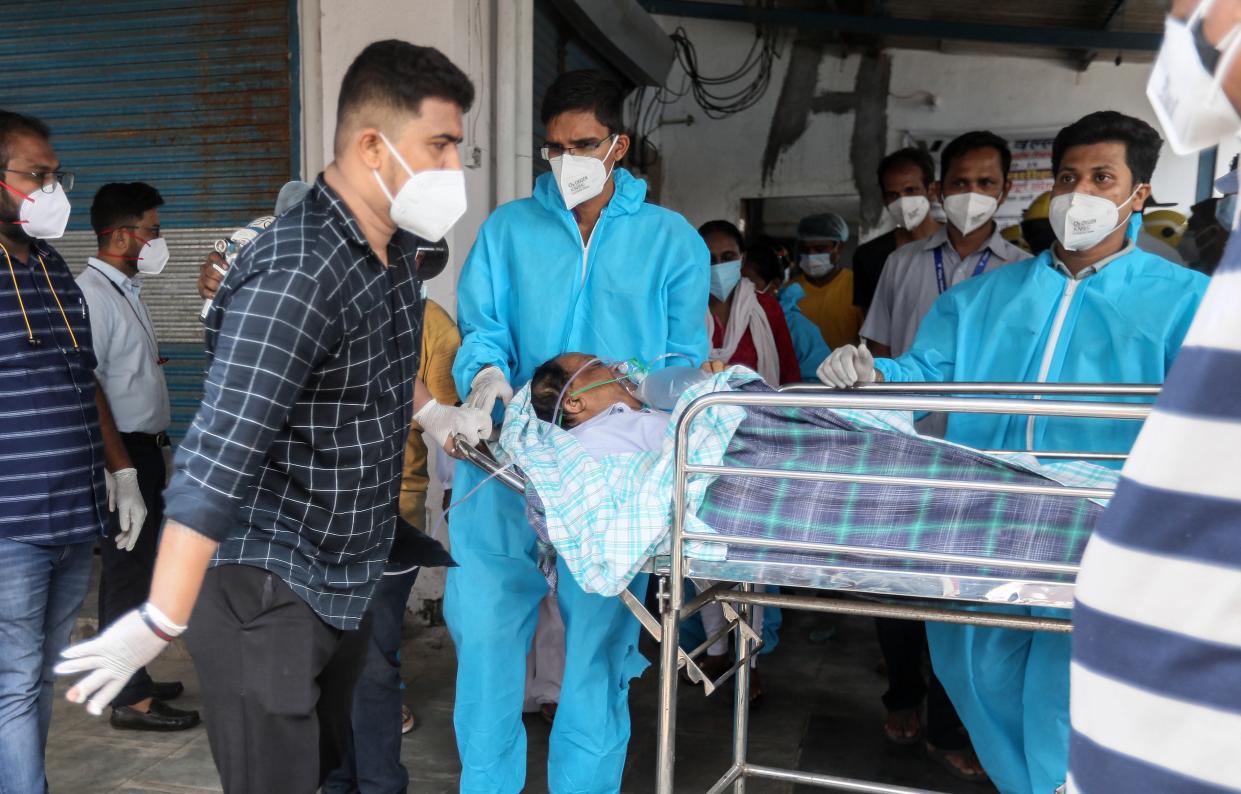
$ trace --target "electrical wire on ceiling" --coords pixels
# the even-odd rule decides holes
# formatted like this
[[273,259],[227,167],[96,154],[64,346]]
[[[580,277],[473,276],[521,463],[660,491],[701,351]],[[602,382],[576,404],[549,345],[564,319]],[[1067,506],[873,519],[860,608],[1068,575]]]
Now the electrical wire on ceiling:
[[696,48],[684,28],[678,27],[671,36],[676,50],[676,60],[688,79],[690,93],[709,119],[722,119],[753,107],[764,97],[770,86],[774,62],[780,55],[777,29],[756,24],[755,38],[742,63],[730,73],[714,76],[705,75],[700,68]]
[[[690,95],[709,119],[723,119],[752,108],[763,99],[770,87],[775,59],[781,58],[782,50],[780,30],[773,26],[760,24],[756,19],[754,40],[740,65],[727,74],[707,75],[701,71],[697,50],[684,27],[679,27],[670,35],[681,72],[675,88],[671,74],[665,85],[657,89],[639,88],[631,98],[629,112],[635,136],[634,165],[641,169],[654,163],[659,157],[658,148],[650,137],[661,125],[663,108]],[[745,0],[745,5],[758,8],[770,5],[772,0]]]

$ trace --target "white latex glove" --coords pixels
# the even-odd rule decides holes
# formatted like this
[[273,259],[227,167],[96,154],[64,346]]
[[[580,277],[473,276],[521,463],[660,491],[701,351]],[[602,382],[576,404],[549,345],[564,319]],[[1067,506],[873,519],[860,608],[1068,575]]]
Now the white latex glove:
[[[108,706],[136,671],[153,660],[185,627],[175,625],[150,604],[145,604],[141,609],[129,611],[95,638],[67,648],[61,654],[63,660],[53,669],[56,674],[88,673],[67,691],[67,699],[75,703],[86,703],[87,712],[97,716]],[[158,635],[153,625],[169,639]]]
[[823,383],[836,388],[845,388],[872,383],[877,379],[874,364],[874,358],[863,342],[862,346],[844,345],[837,348],[819,365],[816,374]]
[[452,455],[455,447],[455,437],[460,434],[470,446],[477,444],[483,438],[490,434],[492,427],[492,421],[488,413],[466,406],[458,407],[441,404],[432,399],[425,404],[413,418],[436,443]]
[[478,410],[490,415],[494,407],[496,400],[501,400],[506,406],[513,396],[513,390],[501,371],[496,366],[487,366],[478,372],[472,380],[470,393],[465,401],[465,406],[472,409]]
[[126,468],[113,473],[105,471],[109,512],[118,512],[120,530],[115,537],[117,548],[128,552],[134,548],[147,514],[147,510],[138,485],[137,472],[135,468]]

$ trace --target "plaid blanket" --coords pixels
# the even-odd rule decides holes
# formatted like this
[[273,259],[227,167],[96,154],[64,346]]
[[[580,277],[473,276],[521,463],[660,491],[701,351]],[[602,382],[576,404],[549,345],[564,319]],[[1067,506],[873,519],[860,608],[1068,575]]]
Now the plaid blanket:
[[[750,537],[952,553],[1043,562],[1077,563],[1103,504],[1080,498],[770,479],[694,475],[688,493],[688,530]],[[651,555],[667,552],[672,500],[674,420],[661,451],[592,459],[568,433],[535,419],[523,392],[511,402],[500,441],[503,454],[517,464],[527,478],[527,515],[537,535],[560,555],[582,588],[610,596],[620,592]],[[1046,465],[1023,453],[991,457],[959,445],[916,435],[909,413],[730,407],[709,410],[696,419],[690,435],[690,462],[792,470],[856,473],[989,482],[1115,487],[1116,471],[1078,462]],[[824,564],[836,557],[710,543],[687,544],[686,555],[709,560],[759,560]],[[1029,572],[868,557],[851,561],[860,567],[974,575],[1000,573],[1015,579]],[[686,392],[673,417],[700,394],[730,388],[771,391],[744,370],[734,369]]]
[[[1076,563],[1104,506],[1088,499],[885,485],[867,485],[725,476],[712,483],[697,516],[720,533],[739,536],[971,555],[1043,562]],[[800,409],[751,408],[728,447],[724,463],[744,467],[1043,485],[1052,480],[1064,484],[1106,488],[1115,484],[1115,471],[1082,463],[1042,466],[1030,455],[989,456],[961,446],[883,427],[904,428],[905,419],[865,412]],[[970,574],[1040,575],[1027,572],[864,556],[864,567]],[[730,546],[728,559],[819,563],[836,559],[832,556],[769,551],[761,548]]]

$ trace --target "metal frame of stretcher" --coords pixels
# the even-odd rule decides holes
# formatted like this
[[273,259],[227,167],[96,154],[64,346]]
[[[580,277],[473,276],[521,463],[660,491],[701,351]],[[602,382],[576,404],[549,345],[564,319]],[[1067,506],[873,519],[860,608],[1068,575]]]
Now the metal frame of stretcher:
[[[661,616],[658,620],[627,590],[619,596],[661,648],[656,794],[673,794],[675,766],[676,694],[680,669],[708,695],[731,678],[735,679],[733,764],[707,792],[744,792],[748,777],[785,781],[838,791],[877,794],[928,794],[918,789],[753,764],[748,761],[750,660],[761,648],[761,639],[749,623],[754,606],[769,606],[842,614],[1062,632],[1072,630],[1068,620],[960,610],[935,604],[994,604],[1071,608],[1076,565],[822,543],[771,540],[685,531],[686,487],[692,474],[742,476],[1109,499],[1108,489],[800,471],[688,464],[686,456],[689,423],[706,408],[720,406],[930,411],[1141,420],[1151,411],[1149,403],[1041,399],[1047,397],[1154,399],[1159,386],[1119,384],[873,384],[856,390],[835,391],[816,385],[791,386],[778,393],[727,392],[706,395],[688,406],[678,421],[674,499],[670,556],[654,558],[644,569],[656,575]],[[701,560],[684,556],[685,541],[706,541],[828,556],[832,563],[814,564],[773,561]],[[963,564],[1018,571],[1023,578],[996,573],[978,576],[867,568],[866,558]],[[711,603],[719,603],[726,619],[724,628],[687,653],[678,645],[680,623]],[[737,662],[714,681],[706,677],[695,662],[711,643],[728,632],[736,632]],[[524,479],[483,452],[459,443],[457,452],[517,492],[524,491]],[[1124,461],[1126,452],[1037,451],[1039,458]],[[843,597],[757,592],[754,587],[766,585],[839,592]],[[693,581],[699,594],[687,601],[684,580]]]
[[[772,606],[821,612],[1062,632],[1072,631],[1069,620],[982,612],[967,612],[933,603],[962,605],[995,604],[1071,608],[1076,565],[854,546],[693,533],[685,530],[686,490],[691,474],[789,479],[1110,499],[1111,490],[1062,486],[944,480],[895,476],[693,465],[686,462],[688,429],[695,416],[712,406],[895,410],[1141,420],[1150,413],[1150,403],[1041,399],[1045,397],[1154,398],[1159,386],[1112,384],[878,384],[855,390],[835,391],[819,386],[795,386],[778,393],[727,392],[704,395],[686,408],[678,422],[673,517],[668,569],[659,579],[662,629],[656,794],[672,794],[674,785],[678,640],[680,622],[713,601],[732,600],[745,624],[755,606]],[[737,662],[727,674],[735,677],[733,764],[707,792],[743,794],[748,778],[784,781],[837,791],[873,794],[926,794],[920,790],[849,778],[752,764],[748,758],[750,661],[756,650],[749,634],[737,632]],[[684,556],[686,541],[710,541],[768,549],[827,555],[832,562],[816,565],[770,561],[702,561]],[[865,568],[867,557],[978,565],[1019,573],[1023,578],[999,574],[968,576]],[[1087,453],[1061,450],[1035,453],[1042,458],[1086,460],[1124,460],[1128,453]],[[716,588],[686,600],[685,577],[737,583],[739,590]],[[759,584],[844,592],[854,598],[756,592]]]

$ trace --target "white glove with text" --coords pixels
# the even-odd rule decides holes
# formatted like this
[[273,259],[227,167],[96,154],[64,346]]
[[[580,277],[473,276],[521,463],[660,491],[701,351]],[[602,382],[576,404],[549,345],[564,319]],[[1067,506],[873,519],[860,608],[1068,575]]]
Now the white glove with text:
[[837,388],[847,388],[874,382],[876,378],[876,371],[874,365],[874,358],[864,343],[860,346],[844,345],[837,348],[819,365],[816,374],[824,384]]
[[124,551],[131,551],[135,546],[148,512],[140,491],[136,468],[126,468],[113,473],[105,471],[109,512],[118,512],[120,530],[114,539],[118,548]]

